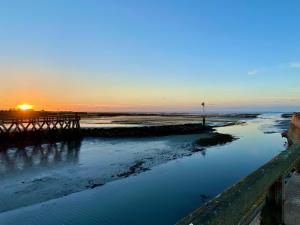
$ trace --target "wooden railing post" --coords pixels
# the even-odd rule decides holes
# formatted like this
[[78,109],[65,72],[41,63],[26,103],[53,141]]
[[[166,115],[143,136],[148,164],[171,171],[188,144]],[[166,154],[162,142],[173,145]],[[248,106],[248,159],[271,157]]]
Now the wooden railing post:
[[268,193],[267,194],[267,202],[266,200],[267,207],[272,209],[270,215],[268,215],[274,223],[274,225],[283,225],[284,223],[284,179],[285,178],[281,177],[277,180],[276,180],[270,188]]
[[300,161],[298,161],[295,166],[296,173],[300,174]]

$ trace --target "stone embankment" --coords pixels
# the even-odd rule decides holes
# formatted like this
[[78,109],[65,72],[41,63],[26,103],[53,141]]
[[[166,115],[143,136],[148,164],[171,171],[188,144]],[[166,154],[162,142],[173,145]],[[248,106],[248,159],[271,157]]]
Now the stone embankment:
[[294,144],[299,141],[300,141],[300,115],[297,113],[293,113],[291,120],[290,126],[287,133],[283,135],[287,137],[289,144],[290,145]]

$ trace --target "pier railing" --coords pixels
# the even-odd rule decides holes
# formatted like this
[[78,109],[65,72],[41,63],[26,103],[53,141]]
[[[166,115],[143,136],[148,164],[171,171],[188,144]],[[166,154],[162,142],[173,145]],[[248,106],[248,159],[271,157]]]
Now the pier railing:
[[281,153],[266,164],[228,189],[218,196],[177,223],[176,225],[245,225],[250,223],[264,205],[268,205],[272,206],[274,224],[284,224],[283,218],[284,212],[283,213],[285,177],[294,170],[299,171],[300,151],[300,143],[298,142]]
[[46,114],[44,115],[31,115],[25,116],[21,115],[17,116],[0,116],[0,134],[4,134],[25,132],[32,131],[50,130],[63,129],[61,130],[72,129],[80,129],[80,116],[76,114]]

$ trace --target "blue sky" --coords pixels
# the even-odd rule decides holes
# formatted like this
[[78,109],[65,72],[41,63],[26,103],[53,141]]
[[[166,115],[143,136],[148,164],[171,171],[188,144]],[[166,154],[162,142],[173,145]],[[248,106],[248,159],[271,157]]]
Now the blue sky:
[[42,108],[75,109],[97,111],[106,110],[129,111],[182,111],[197,110],[201,101],[206,101],[209,108],[216,110],[299,110],[300,102],[300,32],[298,28],[300,3],[296,1],[178,1],[173,0],[155,1],[138,0],[134,1],[86,1],[66,0],[12,1],[0,1],[0,56],[1,62],[0,79],[8,84],[0,96],[0,107],[10,107],[20,102],[29,102]]

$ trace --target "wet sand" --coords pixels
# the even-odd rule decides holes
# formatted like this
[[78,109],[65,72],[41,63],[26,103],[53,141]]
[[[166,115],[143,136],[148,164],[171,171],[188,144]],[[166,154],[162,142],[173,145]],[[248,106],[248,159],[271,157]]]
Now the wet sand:
[[[94,114],[88,114],[82,115],[81,126],[85,128],[108,127],[131,127],[150,126],[173,125],[192,124],[196,123],[201,123],[204,115],[198,114],[164,114],[160,113],[152,114],[124,114],[120,113],[110,114],[105,113],[101,114],[96,113]],[[260,114],[210,114],[206,115],[206,121],[208,125],[213,126],[221,126],[238,124],[241,120],[248,119],[252,119],[256,118]]]
[[[65,142],[20,148],[13,148],[0,152],[0,175],[1,179],[0,188],[0,212],[6,211],[61,197],[87,189],[92,189],[105,184],[108,182],[140,173],[171,160],[191,155],[199,151],[205,153],[205,148],[212,145],[225,144],[226,142],[219,142],[219,135],[216,139],[216,133],[205,133],[201,134],[160,137],[155,138],[123,139],[121,140],[115,139],[86,138],[82,141],[72,142]],[[204,140],[210,140],[211,144],[203,146],[197,142]],[[78,164],[81,160],[82,164]]]

